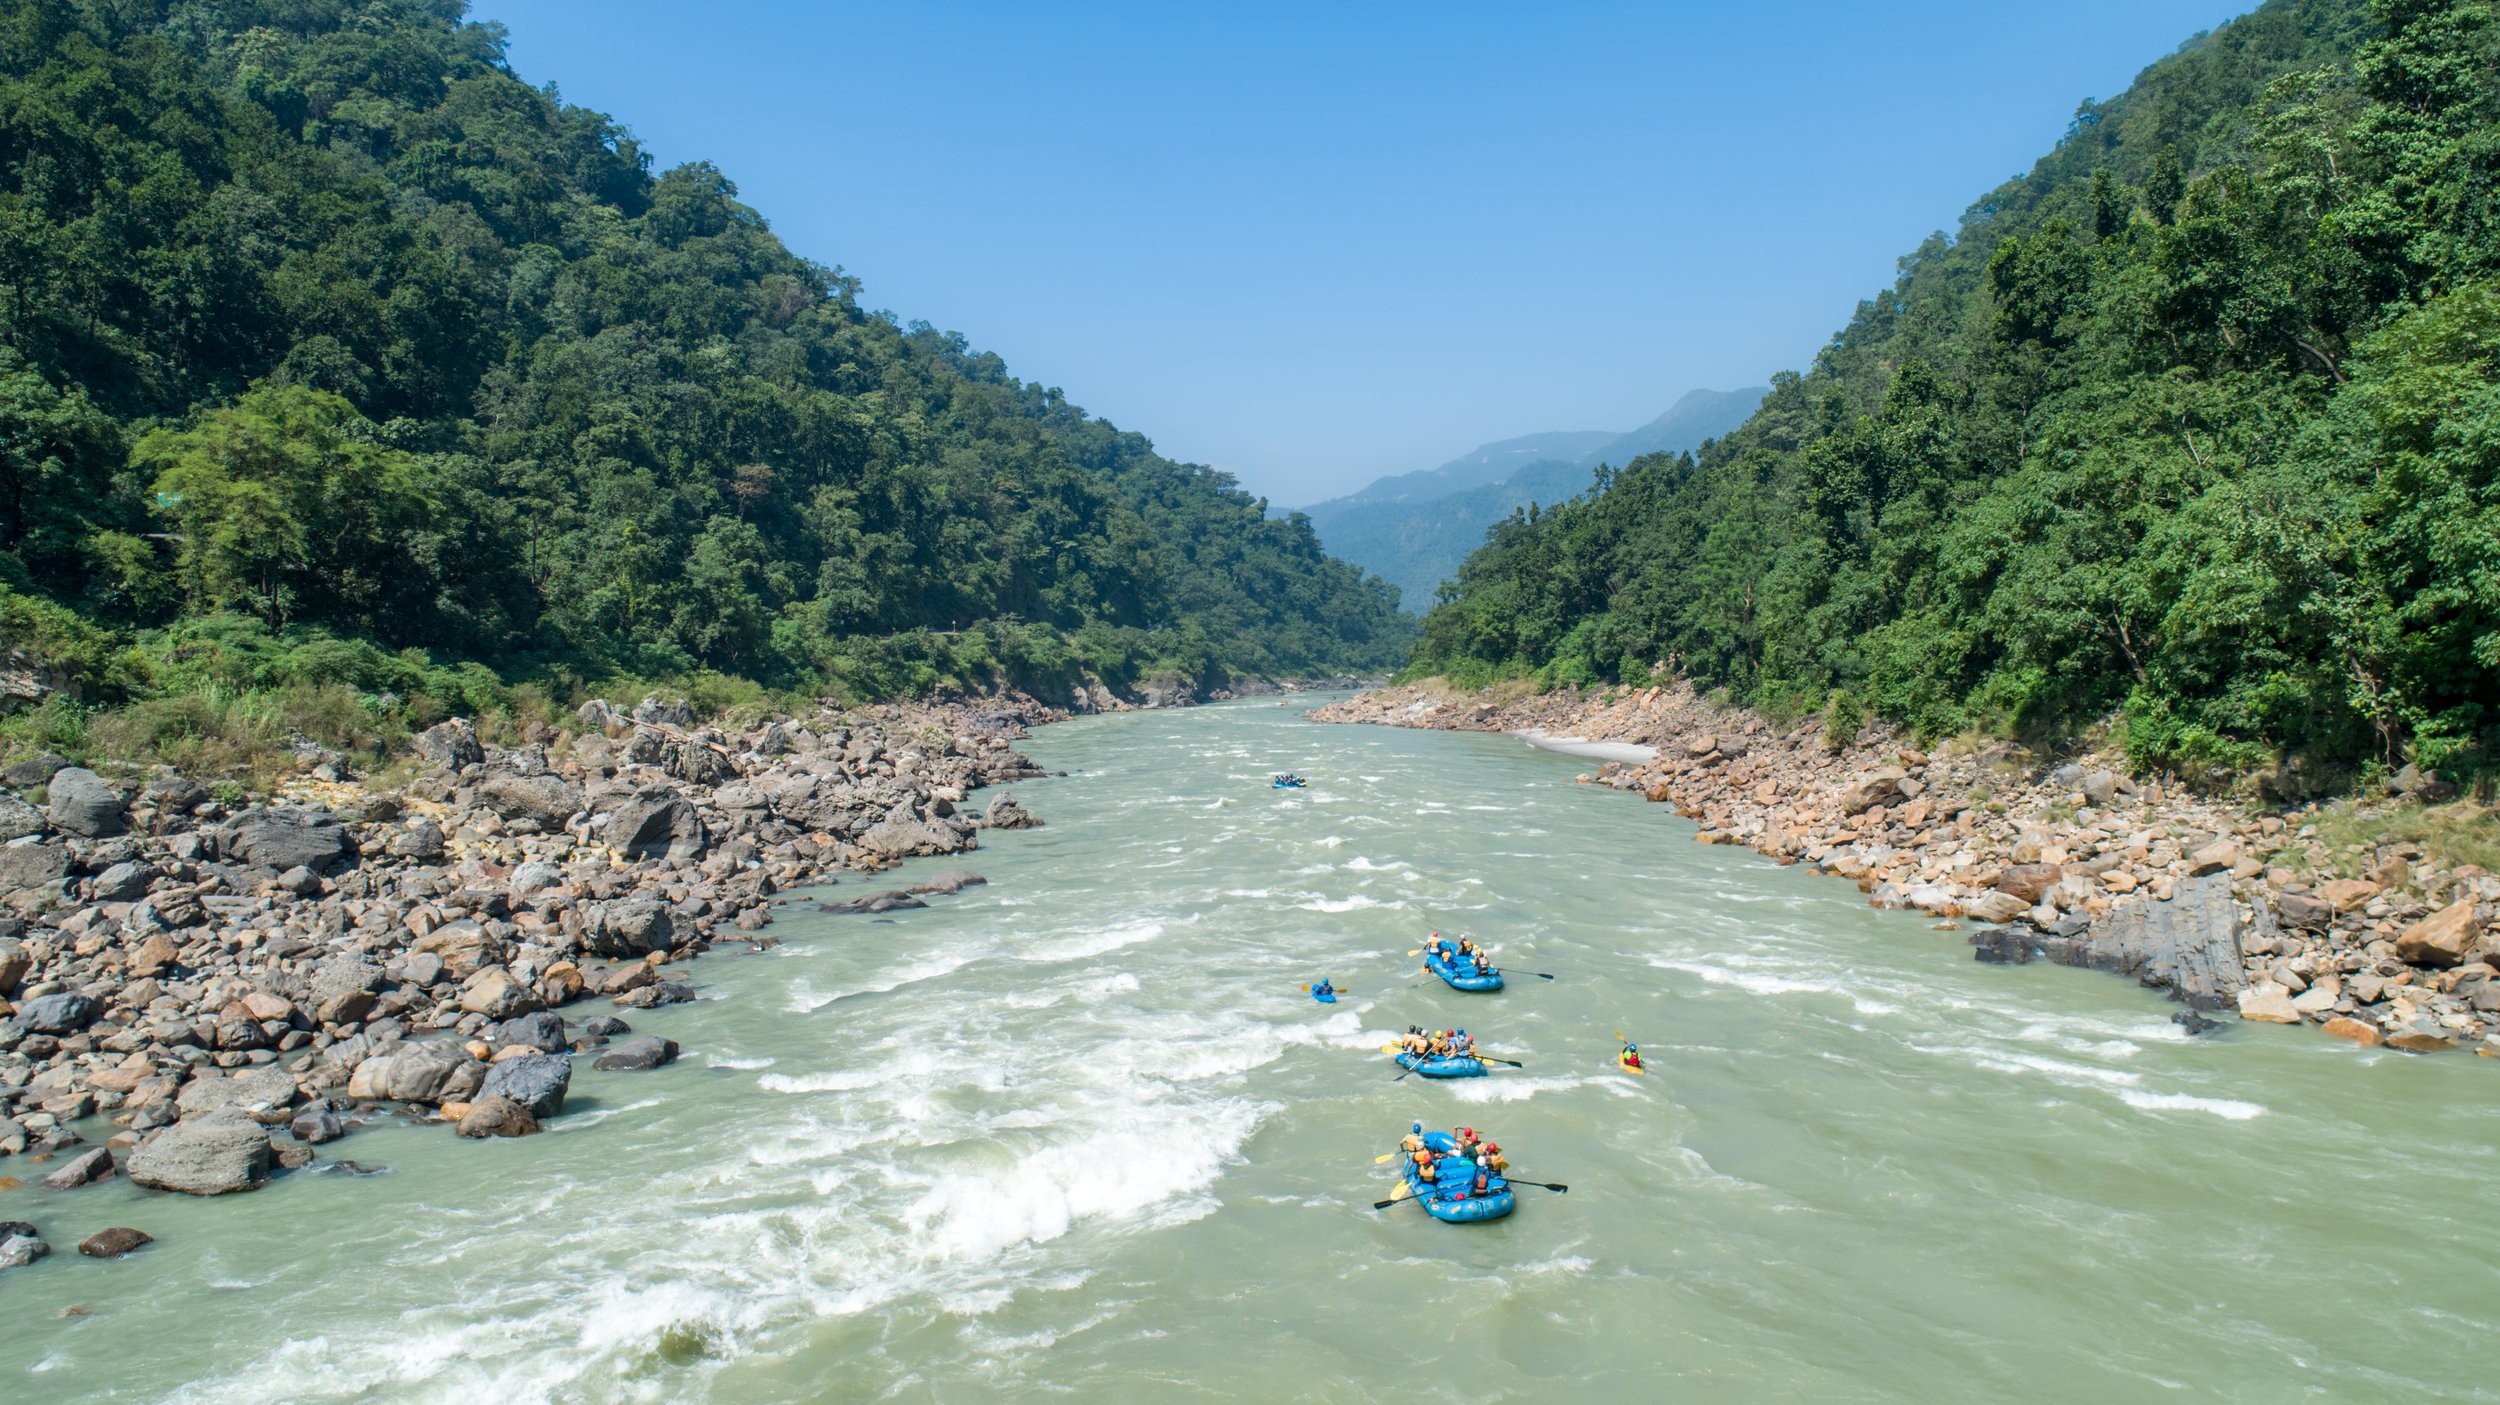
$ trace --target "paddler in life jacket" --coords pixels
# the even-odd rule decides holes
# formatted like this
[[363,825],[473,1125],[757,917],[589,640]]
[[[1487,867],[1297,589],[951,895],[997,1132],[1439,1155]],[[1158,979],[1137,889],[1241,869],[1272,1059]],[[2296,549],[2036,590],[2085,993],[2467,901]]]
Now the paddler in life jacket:
[[1332,981],[1328,978],[1321,978],[1312,990],[1315,997],[1333,996],[1335,992]]
[[1475,1159],[1479,1167],[1494,1174],[1500,1174],[1507,1171],[1509,1164],[1502,1154],[1498,1144],[1486,1142]]
[[1462,936],[1457,942],[1457,952],[1460,957],[1471,957],[1479,950],[1469,938]]
[[1639,1069],[1646,1068],[1639,1051],[1637,1044],[1626,1042],[1620,1057],[1621,1064],[1628,1068]]
[[1491,969],[1488,957],[1483,951],[1479,950],[1473,954],[1473,969],[1475,973],[1481,975],[1489,973]]
[[1462,1057],[1472,1058],[1476,1057],[1475,1042],[1469,1033],[1463,1029],[1456,1031],[1453,1042],[1455,1052]]
[[1482,1140],[1473,1127],[1463,1127],[1458,1129],[1457,1144],[1457,1154],[1472,1159],[1477,1148],[1482,1145]]

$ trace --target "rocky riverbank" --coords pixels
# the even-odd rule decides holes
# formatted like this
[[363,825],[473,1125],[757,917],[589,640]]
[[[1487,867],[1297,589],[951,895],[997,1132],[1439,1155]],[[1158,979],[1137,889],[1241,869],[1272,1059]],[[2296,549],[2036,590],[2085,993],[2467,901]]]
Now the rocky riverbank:
[[[629,713],[594,700],[566,733],[546,732],[509,751],[483,745],[466,721],[446,721],[417,737],[414,773],[389,788],[344,776],[337,758],[308,756],[306,773],[280,795],[229,802],[182,775],[114,775],[37,757],[0,772],[0,778],[0,1193],[38,1173],[57,1192],[123,1173],[140,1185],[204,1195],[253,1190],[371,1117],[394,1111],[442,1121],[465,1136],[525,1135],[562,1110],[577,1054],[612,1072],[652,1068],[677,1056],[673,1042],[631,1033],[620,1013],[695,998],[679,964],[731,940],[759,950],[778,895],[838,874],[975,848],[982,830],[1039,824],[1004,793],[976,812],[969,791],[1040,774],[1012,744],[1058,711],[1016,696],[970,703],[884,705],[736,728],[697,726],[682,708],[647,699]],[[47,1251],[29,1223],[0,1214],[0,1268]],[[923,889],[950,892],[979,878],[957,872]]]
[[[1545,735],[1652,748],[1649,760],[1610,762],[1583,778],[1673,805],[1700,826],[1697,841],[1745,845],[1783,862],[1807,862],[1857,883],[1874,905],[1982,924],[1971,939],[1979,959],[2019,963],[2037,957],[2113,970],[2167,991],[2192,1006],[2258,1021],[2309,1024],[2358,1044],[2428,1052],[2469,1047],[2500,1058],[2500,879],[2470,864],[2444,865],[2415,842],[2330,846],[2313,807],[2279,812],[2130,777],[2116,757],[2087,755],[2051,765],[2006,744],[1921,750],[1879,723],[1835,750],[1812,720],[1783,728],[1745,710],[1721,708],[1680,686],[1505,698],[1426,687],[1387,688],[1313,711],[1319,721]],[[2435,787],[2409,774],[2404,782],[2417,804]]]

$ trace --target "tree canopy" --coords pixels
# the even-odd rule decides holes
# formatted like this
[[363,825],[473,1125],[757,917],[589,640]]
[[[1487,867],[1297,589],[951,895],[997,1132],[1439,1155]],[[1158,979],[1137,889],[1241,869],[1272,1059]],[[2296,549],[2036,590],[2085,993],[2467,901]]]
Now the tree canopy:
[[1897,283],[1863,304],[1804,375],[1784,375],[1752,421],[1693,456],[1646,458],[1574,502],[1498,524],[1429,616],[1412,671],[1628,683],[1670,668],[1774,710],[1813,709],[1836,696],[1936,736],[1976,725],[2055,733],[2121,711],[2138,757],[2205,777],[2288,754],[2347,764],[2489,762],[2500,718],[2500,38],[2486,6],[2461,0],[2273,0],[2147,69],[2121,98],[2084,104],[2056,150],[1901,261]]
[[1299,517],[1274,518],[1224,473],[1172,461],[953,335],[862,308],[856,279],[787,251],[723,173],[701,162],[656,174],[627,130],[513,76],[497,25],[466,23],[451,0],[0,0],[0,588],[130,638],[223,612],[283,634],[335,636],[503,665],[656,674],[697,669],[879,692],[945,681],[1062,684],[1078,676],[1304,674],[1392,665],[1413,638],[1388,587],[1327,556]]

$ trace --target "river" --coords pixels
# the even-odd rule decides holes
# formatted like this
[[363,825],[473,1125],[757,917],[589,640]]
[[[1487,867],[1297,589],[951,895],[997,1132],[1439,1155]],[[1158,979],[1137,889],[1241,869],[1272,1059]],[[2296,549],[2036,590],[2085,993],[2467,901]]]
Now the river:
[[[1066,776],[1015,788],[1049,827],[993,836],[970,860],[991,883],[884,920],[789,911],[771,953],[709,956],[687,968],[708,999],[629,1018],[686,1046],[673,1068],[577,1076],[569,1111],[535,1139],[465,1144],[440,1128],[380,1124],[323,1150],[387,1172],[289,1175],[260,1193],[210,1203],[108,1186],[0,1194],[0,1217],[37,1219],[60,1252],[0,1278],[0,1400],[49,1401],[1405,1401],[1447,1391],[1475,1401],[1739,1402],[2488,1401],[2500,1398],[2500,1269],[2484,1217],[2500,1162],[2500,1071],[2476,1059],[2360,1051],[2301,1031],[2239,1025],[2190,1041],[2155,997],[2093,972],[1974,965],[1960,936],[1865,907],[1851,885],[1691,838],[1667,808],[1571,781],[1589,763],[1494,736],[1318,726],[1270,700],[1080,720],[1038,732],[1026,750]],[[1391,1186],[1373,1159],[1415,1120],[1488,1131],[1525,1175],[1569,1184],[1567,1195],[1523,1188],[1511,1219],[1467,1228],[1369,1205]],[[1407,1023],[1462,1024],[1526,1067],[1459,1084],[1402,1080],[1376,1046]],[[1492,941],[1514,979],[1494,997],[1417,984],[1407,952],[1431,926]],[[119,1263],[81,1260],[69,1246],[104,1224],[135,1224],[160,1241]],[[1639,1080],[1612,1069],[1615,1029],[1639,1039],[1655,1071]],[[1296,988],[1325,973],[1354,992],[1327,1008]],[[1278,793],[1266,778],[1291,766],[1313,785]]]

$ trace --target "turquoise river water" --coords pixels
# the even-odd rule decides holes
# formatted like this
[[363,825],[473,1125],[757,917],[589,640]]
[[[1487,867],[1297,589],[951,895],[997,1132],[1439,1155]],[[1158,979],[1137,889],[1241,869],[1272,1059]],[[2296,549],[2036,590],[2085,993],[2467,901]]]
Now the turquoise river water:
[[[1571,781],[1591,763],[1498,737],[1319,726],[1270,701],[1082,720],[1037,732],[1026,750],[1069,776],[1015,788],[1049,827],[994,837],[969,860],[991,884],[887,920],[788,912],[774,952],[711,956],[688,967],[707,999],[631,1019],[686,1046],[681,1063],[649,1074],[580,1073],[570,1110],[539,1138],[474,1145],[435,1128],[379,1124],[325,1150],[388,1172],[290,1175],[261,1193],[209,1203],[108,1186],[0,1193],[0,1216],[43,1224],[56,1257],[0,1276],[0,1401],[63,1401],[1402,1401],[1983,1402],[2500,1400],[2500,1277],[2490,1212],[2500,1173],[2500,1067],[2361,1051],[2299,1031],[2239,1026],[2190,1042],[2154,996],[2091,972],[1975,966],[1960,936],[1866,908],[1851,885],[1691,839],[1668,809]],[[1526,1188],[1511,1219],[1467,1228],[1368,1206],[1391,1188],[1374,1159],[1414,1120],[1488,1131],[1525,1175],[1569,1184],[1567,1195]],[[1402,1080],[1377,1045],[1408,1023],[1462,1024],[1527,1067],[1460,1084]],[[1515,978],[1493,997],[1417,983],[1407,952],[1433,926],[1492,941]],[[161,1242],[114,1264],[80,1259],[68,1246],[105,1224],[137,1225]],[[1611,1068],[1618,1028],[1652,1056],[1644,1080]],[[1296,988],[1325,973],[1353,991],[1329,1008]],[[1310,775],[1306,792],[1271,791],[1272,770]]]

